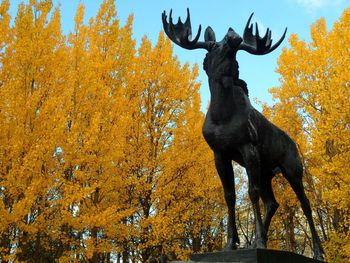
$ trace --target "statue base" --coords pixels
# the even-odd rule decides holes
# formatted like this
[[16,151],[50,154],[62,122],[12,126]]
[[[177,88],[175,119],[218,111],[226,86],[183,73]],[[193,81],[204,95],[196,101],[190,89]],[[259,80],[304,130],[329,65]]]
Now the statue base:
[[310,258],[290,252],[266,249],[237,249],[239,250],[216,252],[212,253],[198,254],[194,254],[189,257],[192,262],[220,262],[243,263],[299,263],[320,263],[324,262]]

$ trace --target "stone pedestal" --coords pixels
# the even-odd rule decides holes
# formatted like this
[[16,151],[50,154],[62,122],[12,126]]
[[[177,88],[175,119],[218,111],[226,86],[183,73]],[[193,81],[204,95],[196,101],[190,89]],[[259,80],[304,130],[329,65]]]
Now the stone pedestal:
[[266,249],[237,249],[239,250],[218,252],[202,254],[193,254],[190,258],[191,261],[196,263],[203,262],[220,262],[243,263],[323,263],[320,261],[300,255],[291,252],[274,250]]

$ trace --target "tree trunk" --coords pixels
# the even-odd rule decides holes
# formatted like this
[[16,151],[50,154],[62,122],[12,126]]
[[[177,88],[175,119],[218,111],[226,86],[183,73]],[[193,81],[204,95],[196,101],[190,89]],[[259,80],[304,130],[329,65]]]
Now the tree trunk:
[[192,248],[194,252],[199,252],[201,247],[201,238],[199,237],[194,237],[193,240]]

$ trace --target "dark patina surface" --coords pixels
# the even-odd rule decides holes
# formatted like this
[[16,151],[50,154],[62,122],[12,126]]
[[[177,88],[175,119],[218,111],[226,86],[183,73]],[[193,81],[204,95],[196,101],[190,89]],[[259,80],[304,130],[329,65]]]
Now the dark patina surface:
[[[310,203],[306,196],[302,182],[303,168],[299,154],[295,143],[286,133],[270,122],[252,106],[249,99],[247,86],[245,82],[239,78],[238,63],[235,56],[240,49],[255,55],[262,55],[270,53],[278,47],[286,36],[286,30],[281,38],[272,46],[271,32],[268,28],[263,38],[259,36],[257,24],[254,35],[253,27],[250,23],[253,13],[249,18],[242,37],[231,28],[221,41],[217,41],[213,29],[209,26],[205,31],[204,42],[199,41],[201,26],[192,41],[192,34],[189,10],[187,10],[187,20],[183,23],[180,18],[175,25],[172,20],[172,14],[170,10],[169,23],[165,11],[162,15],[164,29],[168,37],[176,44],[186,49],[204,48],[207,52],[203,65],[207,74],[211,96],[211,100],[203,128],[203,136],[214,153],[217,171],[221,179],[228,208],[228,236],[225,251],[236,249],[239,242],[235,219],[235,198],[234,175],[232,164],[233,160],[245,167],[248,177],[249,195],[253,205],[256,229],[255,236],[255,244],[257,248],[266,248],[268,229],[272,218],[278,207],[272,190],[271,181],[277,172],[281,172],[288,181],[300,201],[302,209],[308,221],[312,236],[314,258],[322,260],[323,256],[322,246],[314,225]],[[262,220],[259,203],[261,197],[265,208],[265,216]]]

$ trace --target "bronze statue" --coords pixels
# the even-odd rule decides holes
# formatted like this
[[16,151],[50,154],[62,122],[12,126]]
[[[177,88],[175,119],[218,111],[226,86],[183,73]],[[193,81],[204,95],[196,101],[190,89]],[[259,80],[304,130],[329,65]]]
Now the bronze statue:
[[[208,77],[211,96],[211,100],[203,128],[203,134],[205,139],[214,153],[216,169],[221,179],[228,208],[228,236],[225,250],[231,250],[236,249],[239,242],[235,219],[235,198],[234,175],[232,165],[232,159],[245,168],[248,176],[249,194],[253,206],[255,219],[255,243],[257,248],[266,248],[268,229],[272,218],[278,207],[272,189],[271,182],[276,173],[281,172],[288,181],[300,201],[302,209],[307,219],[312,234],[314,258],[323,260],[323,250],[313,221],[311,208],[302,184],[303,168],[295,142],[283,131],[271,123],[250,104],[246,83],[239,79],[238,63],[236,59],[236,51],[243,50],[255,55],[262,55],[270,53],[278,47],[285,37],[287,28],[278,42],[272,45],[271,32],[268,28],[264,37],[260,37],[257,24],[253,35],[253,27],[250,23],[253,13],[249,18],[242,37],[230,27],[225,37],[217,43],[214,31],[211,27],[207,28],[204,35],[205,42],[198,41],[201,31],[201,25],[193,41],[189,11],[187,8],[187,20],[183,23],[180,18],[177,23],[173,24],[171,10],[168,23],[165,10],[162,15],[163,26],[166,34],[176,44],[186,49],[203,49],[208,50],[203,65]],[[259,206],[259,197],[263,201],[265,209],[265,216],[263,221]]]

